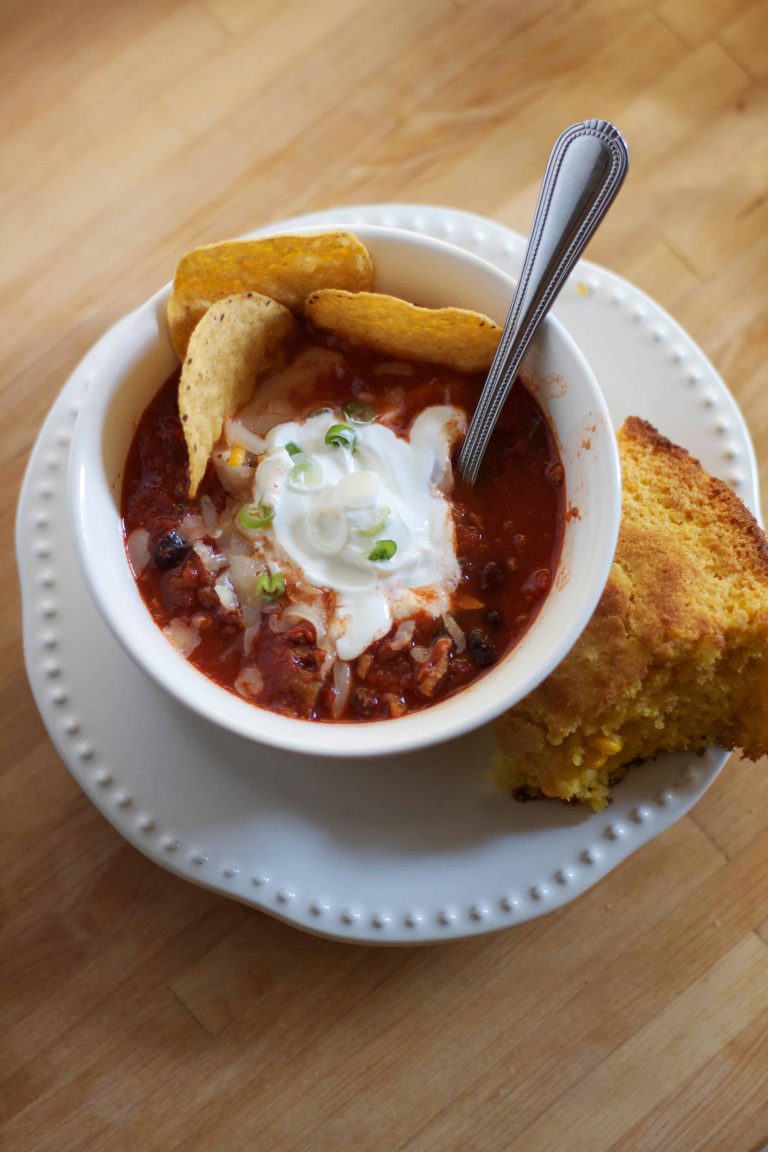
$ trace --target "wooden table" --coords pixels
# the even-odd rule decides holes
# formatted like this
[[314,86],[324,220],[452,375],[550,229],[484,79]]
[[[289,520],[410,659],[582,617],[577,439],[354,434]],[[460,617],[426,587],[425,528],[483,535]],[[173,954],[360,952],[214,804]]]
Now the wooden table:
[[558,0],[378,0],[6,0],[0,5],[2,305],[2,572],[10,603],[3,617],[0,807],[2,1018],[0,1024],[0,1146],[9,1150],[383,1150],[754,1150],[768,1140],[768,765],[733,761],[690,815],[563,911],[500,935],[437,948],[371,949],[324,942],[170,876],[127,845],[85,799],[54,752],[33,704],[22,661],[11,526],[24,464],[42,419],[71,368],[104,328],[166,281],[182,250],[293,214],[344,203],[393,200],[454,204],[526,231],[549,145],[564,125],[590,114],[615,119],[632,143],[633,174],[589,255],[637,282],[680,319],[726,377],[748,419],[760,459],[768,456],[768,2],[747,0]]

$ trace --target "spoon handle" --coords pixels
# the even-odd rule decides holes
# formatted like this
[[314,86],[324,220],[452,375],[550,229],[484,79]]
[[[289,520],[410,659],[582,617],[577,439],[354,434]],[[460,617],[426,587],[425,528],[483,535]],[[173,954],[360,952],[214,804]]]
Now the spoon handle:
[[534,336],[562,286],[616,196],[628,171],[628,150],[618,130],[605,120],[587,120],[567,128],[556,141],[547,165],[520,276],[498,348],[458,459],[459,472],[466,483],[474,484],[483,454],[502,408]]

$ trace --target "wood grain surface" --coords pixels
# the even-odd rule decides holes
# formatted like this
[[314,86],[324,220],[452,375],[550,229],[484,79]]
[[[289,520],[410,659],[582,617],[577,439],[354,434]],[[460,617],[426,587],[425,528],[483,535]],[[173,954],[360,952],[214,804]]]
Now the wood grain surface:
[[768,457],[768,8],[767,0],[314,0],[1,0],[0,5],[0,326],[2,584],[10,596],[0,625],[2,704],[0,796],[0,1148],[14,1152],[260,1150],[518,1150],[756,1150],[768,1141],[768,766],[733,760],[693,812],[566,909],[493,937],[434,948],[374,949],[323,942],[173,877],[130,848],[85,799],[58,758],[36,712],[23,667],[12,528],[22,471],[41,421],[72,367],[102,330],[166,281],[183,250],[297,213],[347,203],[391,200],[449,203],[526,231],[549,146],[564,125],[589,115],[614,119],[632,144],[632,176],[588,255],[637,282],[682,321],[725,376],[748,420],[761,462]]

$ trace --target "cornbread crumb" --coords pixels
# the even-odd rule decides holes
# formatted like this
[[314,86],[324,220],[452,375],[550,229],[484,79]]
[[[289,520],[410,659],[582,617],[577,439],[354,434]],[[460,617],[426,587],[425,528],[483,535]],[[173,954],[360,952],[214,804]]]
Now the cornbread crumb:
[[587,802],[597,811],[610,802],[610,788],[633,762],[671,751],[698,750],[717,743],[756,759],[768,753],[768,541],[753,517],[727,485],[709,475],[687,452],[664,438],[648,423],[631,416],[618,433],[623,479],[622,525],[611,575],[591,621],[573,649],[543,684],[497,722],[496,781],[521,799],[541,796]]

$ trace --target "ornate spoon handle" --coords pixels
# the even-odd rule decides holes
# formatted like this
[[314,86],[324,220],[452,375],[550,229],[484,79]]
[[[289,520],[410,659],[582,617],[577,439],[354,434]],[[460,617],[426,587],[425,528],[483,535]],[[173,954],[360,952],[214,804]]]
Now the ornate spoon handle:
[[628,149],[616,127],[603,120],[588,120],[569,127],[556,141],[546,169],[518,284],[493,362],[458,459],[458,468],[464,481],[473,485],[495,424],[533,338],[566,279],[618,193],[628,170]]

